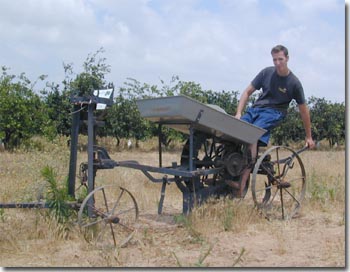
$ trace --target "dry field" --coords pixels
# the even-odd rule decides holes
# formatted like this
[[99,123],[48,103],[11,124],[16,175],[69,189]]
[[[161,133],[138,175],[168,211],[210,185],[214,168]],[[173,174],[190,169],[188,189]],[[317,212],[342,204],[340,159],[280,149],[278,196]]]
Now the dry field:
[[[160,185],[150,182],[140,171],[123,168],[116,168],[112,170],[102,170],[97,173],[97,185],[116,184],[124,186],[136,197],[140,211],[140,216],[136,233],[126,246],[121,248],[97,248],[85,240],[74,220],[68,228],[63,228],[47,215],[47,210],[31,209],[0,209],[0,266],[5,267],[195,267],[199,266],[206,267],[345,267],[345,151],[308,151],[301,154],[307,173],[307,194],[299,216],[290,221],[268,221],[260,216],[254,209],[250,189],[243,201],[233,200],[213,200],[197,209],[188,217],[181,215],[182,205],[182,197],[175,184],[168,185],[162,215],[157,215],[157,209],[160,193]],[[57,144],[41,151],[0,153],[0,202],[27,201],[35,200],[43,180],[40,170],[48,165],[58,173],[58,180],[63,181],[67,178],[69,150]],[[143,152],[133,150],[128,152],[111,152],[111,157],[115,160],[136,160],[141,163],[156,166],[158,162],[158,153],[153,151]],[[164,165],[170,165],[174,161],[179,162],[179,153],[164,153]],[[82,151],[79,155],[79,162],[86,161],[86,154]]]

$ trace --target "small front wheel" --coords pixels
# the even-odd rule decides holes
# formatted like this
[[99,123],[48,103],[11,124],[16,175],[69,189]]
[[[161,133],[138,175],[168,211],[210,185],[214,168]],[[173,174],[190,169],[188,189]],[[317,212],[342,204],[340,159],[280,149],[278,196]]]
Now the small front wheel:
[[122,187],[111,185],[108,185],[99,187],[90,192],[83,202],[78,213],[78,223],[87,240],[92,242],[98,247],[104,247],[108,246],[121,247],[127,243],[131,238],[134,231],[134,225],[139,215],[138,207],[134,197],[129,191]]

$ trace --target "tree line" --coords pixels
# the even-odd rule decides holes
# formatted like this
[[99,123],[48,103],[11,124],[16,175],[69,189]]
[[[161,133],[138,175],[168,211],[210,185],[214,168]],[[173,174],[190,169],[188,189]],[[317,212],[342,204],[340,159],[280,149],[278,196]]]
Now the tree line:
[[[104,52],[102,48],[92,54],[89,54],[83,64],[83,71],[75,74],[73,64],[63,64],[65,76],[60,84],[53,82],[46,82],[46,86],[42,90],[34,91],[37,81],[45,81],[47,76],[41,75],[33,82],[26,77],[25,73],[18,75],[11,74],[9,68],[3,66],[0,78],[0,138],[7,149],[14,149],[36,135],[52,139],[59,135],[70,135],[72,116],[73,111],[79,111],[81,121],[86,118],[87,109],[83,107],[79,108],[73,108],[70,99],[72,95],[89,96],[95,89],[113,88],[113,83],[107,82],[105,78],[110,71],[110,67],[102,56]],[[229,114],[234,115],[239,101],[239,91],[222,91],[204,90],[201,85],[192,81],[181,81],[178,76],[173,76],[169,83],[160,79],[160,86],[143,83],[129,77],[120,88],[115,88],[114,95],[114,104],[105,110],[95,112],[97,119],[105,121],[104,126],[97,130],[97,135],[116,137],[118,145],[122,138],[133,138],[137,141],[146,140],[158,134],[158,129],[156,125],[142,118],[137,109],[135,100],[156,97],[179,95],[186,95],[203,103],[219,105]],[[312,97],[307,99],[311,116],[313,137],[317,140],[327,140],[330,146],[345,143],[345,103],[333,103],[323,98]],[[272,132],[271,143],[278,145],[287,145],[292,142],[303,140],[305,135],[303,125],[299,115],[297,105],[292,102],[288,110],[288,114],[284,122]],[[185,139],[181,133],[163,127],[162,138],[163,143],[167,145],[174,139]],[[250,98],[250,105],[256,99],[256,95]],[[82,125],[80,133],[86,133],[86,129]]]

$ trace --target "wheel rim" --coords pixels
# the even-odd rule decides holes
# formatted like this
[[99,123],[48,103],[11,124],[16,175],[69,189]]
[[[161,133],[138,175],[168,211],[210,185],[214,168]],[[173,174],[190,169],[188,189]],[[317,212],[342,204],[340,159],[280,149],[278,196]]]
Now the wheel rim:
[[298,154],[288,147],[276,146],[269,149],[260,156],[254,168],[252,179],[252,196],[256,207],[262,211],[267,218],[272,219],[280,219],[284,220],[293,218],[293,217],[300,208],[305,195],[306,185],[306,178],[304,166]]
[[98,247],[123,247],[131,238],[134,231],[134,225],[139,215],[138,207],[135,199],[129,191],[122,187],[111,185],[107,185],[95,189],[85,198],[80,208],[78,215],[78,223],[84,234],[85,239]]

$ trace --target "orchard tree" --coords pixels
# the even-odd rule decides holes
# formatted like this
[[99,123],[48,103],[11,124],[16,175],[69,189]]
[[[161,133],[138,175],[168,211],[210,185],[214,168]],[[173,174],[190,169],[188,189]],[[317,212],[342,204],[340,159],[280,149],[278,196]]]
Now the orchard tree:
[[137,142],[136,145],[138,145],[138,141],[146,138],[150,136],[149,123],[145,119],[141,118],[140,114],[136,106],[135,100],[129,99],[124,98],[120,92],[119,95],[115,98],[115,102],[112,107],[107,110],[106,121],[106,130],[107,134],[116,138],[117,140],[117,145],[119,146],[121,138],[135,138]]
[[72,107],[69,100],[70,96],[70,92],[66,90],[60,91],[59,89],[59,85],[54,83],[50,83],[52,84],[47,84],[48,90],[43,91],[42,93],[44,96],[43,100],[47,107],[47,112],[48,116],[52,122],[52,130],[46,132],[46,136],[51,138],[57,135],[63,135],[67,136],[70,135],[71,123],[71,116],[70,112]]
[[[46,113],[46,108],[39,95],[35,94],[32,89],[33,85],[23,72],[20,76],[11,75],[7,74],[8,68],[2,66],[2,73],[0,77],[0,136],[6,148],[12,149],[16,147],[26,140],[35,135],[42,135],[44,127],[51,126],[50,121]],[[46,76],[42,76],[38,78],[43,81]]]
[[312,119],[312,128],[317,134],[317,139],[327,139],[331,148],[335,143],[343,142],[345,139],[345,107],[344,103],[332,103],[322,98],[311,97],[309,100],[310,108],[310,112]]

